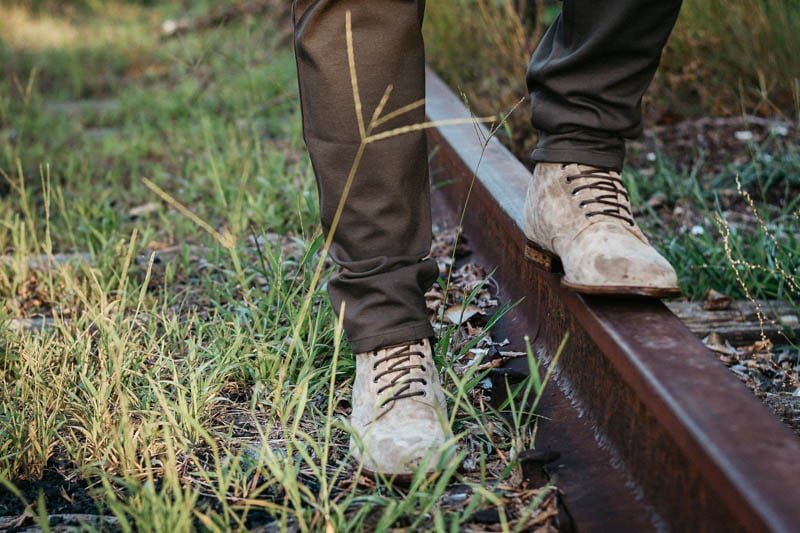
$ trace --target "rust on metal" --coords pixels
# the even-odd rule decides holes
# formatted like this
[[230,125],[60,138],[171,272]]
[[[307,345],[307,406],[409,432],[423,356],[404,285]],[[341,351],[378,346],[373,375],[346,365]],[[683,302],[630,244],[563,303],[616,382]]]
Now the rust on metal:
[[[436,218],[458,222],[468,197],[463,226],[480,260],[494,269],[506,300],[525,299],[499,323],[500,333],[519,340],[529,334],[539,355],[551,358],[566,332],[571,335],[568,347],[558,363],[556,384],[546,392],[541,413],[550,419],[540,423],[536,446],[561,454],[546,467],[554,474],[578,530],[625,530],[668,529],[702,531],[795,531],[800,529],[800,443],[708,350],[661,302],[649,299],[627,299],[581,296],[561,286],[559,275],[535,268],[525,257],[525,239],[521,230],[523,203],[531,173],[483,128],[444,127],[431,131],[433,179],[442,185],[435,192]],[[434,73],[427,72],[427,113],[431,120],[469,117],[470,113]],[[514,370],[525,372],[522,361],[514,361]]]

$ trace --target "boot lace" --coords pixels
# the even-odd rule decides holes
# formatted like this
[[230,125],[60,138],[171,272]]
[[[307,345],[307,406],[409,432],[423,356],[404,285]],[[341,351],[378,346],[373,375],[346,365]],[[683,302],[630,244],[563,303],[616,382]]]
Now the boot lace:
[[594,196],[585,199],[580,202],[579,207],[598,206],[593,211],[587,211],[585,215],[587,219],[597,216],[606,216],[622,220],[631,226],[635,225],[629,197],[622,180],[617,173],[603,169],[590,169],[566,177],[567,183],[580,182],[572,189],[571,193],[574,197],[580,192],[586,190],[594,192]]
[[[425,390],[411,390],[413,383],[419,383],[426,387],[427,381],[422,377],[414,377],[411,372],[416,368],[423,372],[427,371],[421,361],[425,357],[425,353],[414,349],[414,345],[406,345],[395,348],[388,349],[386,355],[374,361],[372,370],[378,370],[382,366],[386,367],[374,376],[373,381],[377,384],[382,378],[387,377],[384,384],[378,390],[379,395],[388,389],[396,387],[392,395],[382,401],[379,407],[383,407],[387,404],[405,398],[427,395]],[[377,356],[379,352],[373,350],[373,355]],[[417,364],[414,360],[415,356],[419,358]]]

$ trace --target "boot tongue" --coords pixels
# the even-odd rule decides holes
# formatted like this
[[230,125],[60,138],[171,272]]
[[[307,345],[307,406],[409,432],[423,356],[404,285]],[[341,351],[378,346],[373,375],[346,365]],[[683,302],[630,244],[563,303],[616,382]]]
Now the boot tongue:
[[612,218],[628,223],[631,227],[634,225],[632,209],[628,194],[621,179],[620,173],[616,170],[600,168],[587,165],[577,164],[573,174],[568,175],[568,181],[572,186],[573,193],[581,199],[581,205],[586,211],[587,218],[597,217]]
[[397,401],[425,395],[426,380],[425,375],[425,364],[432,364],[432,361],[426,361],[424,346],[419,344],[412,344],[379,351],[373,358],[374,380],[378,386],[379,408],[391,408]]

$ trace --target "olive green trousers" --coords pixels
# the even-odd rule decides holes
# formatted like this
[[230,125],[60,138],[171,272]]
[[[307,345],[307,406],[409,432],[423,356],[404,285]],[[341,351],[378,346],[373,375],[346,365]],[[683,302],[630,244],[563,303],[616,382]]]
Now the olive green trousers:
[[[437,264],[428,257],[431,241],[431,224],[427,145],[424,132],[416,131],[365,144],[362,138],[425,121],[424,108],[412,105],[424,98],[424,49],[422,33],[425,0],[293,0],[295,43],[304,136],[317,180],[322,225],[326,235],[334,231],[331,257],[342,268],[327,286],[335,310],[345,304],[344,328],[353,351],[362,352],[434,335],[424,305],[424,294],[438,276]],[[641,132],[641,99],[656,70],[662,50],[679,12],[681,0],[565,0],[563,11],[544,36],[531,61],[526,81],[531,92],[533,126],[540,131],[540,142],[532,157],[539,161],[584,163],[603,167],[622,168],[626,140]],[[348,56],[346,21],[350,12],[353,61]],[[406,106],[412,110],[394,117],[388,113]],[[337,225],[333,226],[343,194],[345,199]],[[372,121],[379,109],[386,121]]]

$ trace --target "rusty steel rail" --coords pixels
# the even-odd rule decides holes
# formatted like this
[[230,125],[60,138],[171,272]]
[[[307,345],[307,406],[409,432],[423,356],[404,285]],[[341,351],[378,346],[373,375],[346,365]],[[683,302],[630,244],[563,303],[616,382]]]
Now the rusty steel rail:
[[[582,296],[560,286],[560,277],[537,269],[524,259],[525,240],[521,229],[523,201],[531,173],[495,139],[484,142],[485,129],[459,126],[431,130],[432,172],[435,183],[434,216],[439,222],[458,223],[468,195],[463,227],[478,260],[494,270],[505,301],[524,300],[498,323],[500,339],[505,334],[519,347],[523,335],[529,335],[538,354],[547,362],[567,332],[571,338],[558,364],[555,380],[543,398],[536,449],[560,453],[560,458],[546,466],[560,488],[565,508],[576,530],[613,531],[675,530],[708,531],[800,531],[800,442],[746,389],[660,301],[645,299],[617,299]],[[468,110],[432,71],[427,72],[427,113],[430,120],[470,117]],[[519,359],[504,371],[511,376],[527,370]]]

